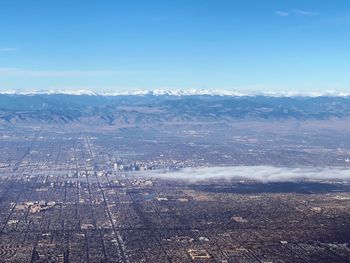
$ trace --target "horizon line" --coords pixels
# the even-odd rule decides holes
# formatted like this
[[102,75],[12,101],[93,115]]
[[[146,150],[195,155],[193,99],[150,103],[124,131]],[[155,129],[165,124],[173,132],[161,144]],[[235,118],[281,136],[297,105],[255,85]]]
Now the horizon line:
[[110,92],[100,92],[87,89],[60,89],[38,90],[23,91],[21,90],[0,90],[0,94],[3,95],[71,95],[77,96],[81,95],[96,96],[104,96],[108,97],[117,96],[144,96],[148,95],[161,96],[210,96],[243,97],[256,96],[279,97],[350,97],[350,92],[338,90],[330,90],[315,92],[317,91],[306,91],[308,92],[300,91],[244,91],[236,90],[214,89],[140,89],[120,91]]

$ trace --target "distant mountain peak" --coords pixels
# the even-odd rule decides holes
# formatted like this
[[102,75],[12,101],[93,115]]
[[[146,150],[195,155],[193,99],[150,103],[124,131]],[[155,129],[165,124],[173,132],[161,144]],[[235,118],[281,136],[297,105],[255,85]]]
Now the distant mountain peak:
[[225,123],[238,120],[322,120],[339,119],[348,120],[350,116],[350,96],[345,93],[304,94],[300,93],[239,93],[231,91],[211,90],[167,90],[139,91],[112,93],[99,93],[86,90],[76,90],[71,92],[67,91],[13,92],[7,91],[0,94],[0,124],[23,123],[86,123],[95,124],[152,125],[156,123],[184,122],[219,123]]
[[330,97],[350,97],[350,92],[332,90],[320,92],[310,92],[288,91],[272,91],[260,92],[248,91],[244,92],[240,91],[223,90],[215,89],[165,89],[143,90],[120,91],[112,92],[97,92],[86,89],[79,89],[77,90],[49,90],[29,91],[7,90],[0,90],[0,94],[9,95],[26,95],[30,96],[39,95],[60,95],[83,96],[81,95],[90,96],[159,96],[221,96],[236,97],[255,96],[278,97],[321,97],[325,96]]
[[84,89],[80,89],[78,90],[46,90],[32,91],[28,91],[8,90],[0,90],[0,94],[9,95],[26,95],[30,96],[39,95],[77,95],[75,96],[83,95],[96,96],[101,95],[98,93],[90,90]]

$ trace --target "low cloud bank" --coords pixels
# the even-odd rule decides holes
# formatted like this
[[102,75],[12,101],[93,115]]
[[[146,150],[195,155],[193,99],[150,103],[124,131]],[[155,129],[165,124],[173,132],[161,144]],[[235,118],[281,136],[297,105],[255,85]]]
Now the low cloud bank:
[[143,174],[144,176],[162,179],[172,179],[193,182],[216,180],[252,180],[266,183],[273,182],[288,182],[309,181],[332,180],[340,180],[350,182],[350,169],[330,168],[291,168],[267,166],[235,166],[233,167],[208,167],[186,168],[174,172],[170,171],[164,171],[160,170],[156,171],[148,171]]

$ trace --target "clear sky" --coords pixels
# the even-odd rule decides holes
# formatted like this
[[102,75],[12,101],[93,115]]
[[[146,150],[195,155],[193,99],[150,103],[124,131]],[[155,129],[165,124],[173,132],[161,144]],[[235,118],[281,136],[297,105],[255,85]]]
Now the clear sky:
[[138,0],[0,0],[0,90],[17,89],[21,90],[74,89],[84,88],[99,91],[166,88],[185,89],[209,89],[275,91],[299,91],[350,90],[350,0],[344,0]]

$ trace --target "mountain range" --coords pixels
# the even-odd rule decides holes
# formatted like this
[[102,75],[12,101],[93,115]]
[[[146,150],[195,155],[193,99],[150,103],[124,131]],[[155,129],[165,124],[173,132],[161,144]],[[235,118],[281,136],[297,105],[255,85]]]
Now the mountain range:
[[248,94],[228,91],[205,91],[201,90],[177,91],[156,90],[154,91],[123,92],[111,94],[86,91],[64,92],[16,92],[6,91],[0,92],[0,123],[4,124],[27,123],[46,123],[50,124],[61,123],[84,123],[92,125],[116,125],[120,124],[137,125],[170,122],[216,122],[221,121],[228,122],[238,120],[314,120],[341,119],[350,117],[350,96],[345,93],[303,94],[289,93],[274,93]]

